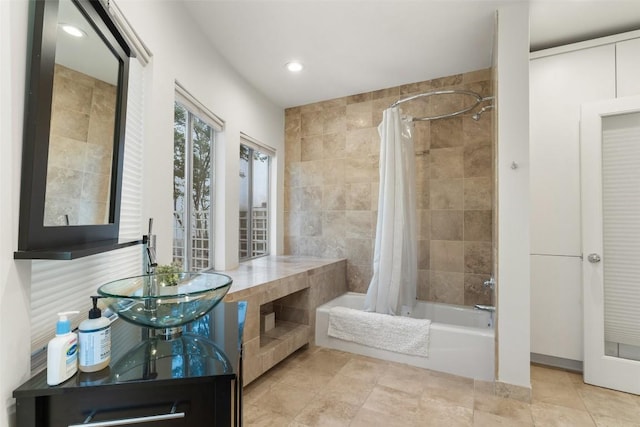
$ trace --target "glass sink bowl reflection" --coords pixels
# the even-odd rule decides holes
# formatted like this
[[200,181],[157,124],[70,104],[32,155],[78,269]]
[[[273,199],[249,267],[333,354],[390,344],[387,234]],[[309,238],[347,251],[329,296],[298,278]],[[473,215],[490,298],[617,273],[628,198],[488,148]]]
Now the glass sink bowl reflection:
[[107,283],[99,287],[98,294],[104,297],[104,301],[111,310],[126,321],[140,326],[157,329],[176,328],[199,318],[215,307],[223,298],[231,287],[232,281],[231,277],[217,273],[195,272],[185,272],[183,273],[151,274],[126,278]]

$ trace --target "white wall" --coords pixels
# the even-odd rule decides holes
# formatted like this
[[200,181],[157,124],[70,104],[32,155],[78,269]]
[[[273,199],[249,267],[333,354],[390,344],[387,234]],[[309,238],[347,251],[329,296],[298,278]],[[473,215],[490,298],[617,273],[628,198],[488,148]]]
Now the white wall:
[[[217,144],[224,163],[217,171],[218,184],[224,191],[218,192],[218,203],[223,209],[217,220],[222,231],[216,264],[216,268],[231,268],[237,261],[237,232],[239,139],[241,131],[278,149],[278,157],[274,163],[277,173],[277,212],[282,212],[284,121],[283,110],[272,104],[240,78],[203,39],[201,34],[184,15],[180,2],[152,2],[122,1],[118,3],[125,15],[154,54],[149,74],[146,118],[144,214],[143,218],[154,217],[160,252],[160,262],[167,262],[171,257],[173,121],[174,79],[178,80],[204,104],[227,122],[224,139]],[[13,254],[17,247],[23,116],[24,112],[29,4],[26,0],[0,1],[0,134],[3,138],[0,144],[0,267],[0,333],[6,345],[0,346],[0,398],[4,407],[0,414],[0,427],[14,425],[15,403],[11,396],[13,390],[29,377],[30,343],[30,324],[29,301],[31,282],[31,261],[14,261]],[[282,231],[276,237],[279,251],[282,247]],[[146,230],[146,218],[139,229]],[[282,225],[282,217],[275,220]]]
[[[241,78],[205,40],[203,34],[186,15],[182,3],[175,1],[153,2],[129,0],[119,0],[118,5],[140,37],[152,52],[150,87],[146,90],[150,95],[146,134],[145,191],[144,218],[154,217],[154,232],[158,235],[159,261],[166,264],[171,258],[172,230],[172,185],[174,80],[178,81],[203,104],[225,121],[225,131],[216,144],[216,156],[222,159],[216,171],[216,226],[215,269],[233,269],[238,262],[239,155],[240,131],[276,149],[277,155],[273,165],[277,178],[277,190],[273,202],[277,204],[278,217],[274,217],[277,223],[282,224],[284,160],[284,111],[269,101]],[[282,252],[283,233],[280,226],[275,240],[279,242],[276,252]],[[215,26],[215,16],[210,24]]]
[[[529,20],[527,3],[517,3],[500,8],[498,12],[497,55],[498,155],[497,161],[498,191],[498,311],[498,382],[524,387],[530,387],[530,301],[529,220],[529,107],[529,81],[528,55],[529,43]],[[518,167],[512,170],[512,162],[516,162]]]
[[0,0],[0,134],[2,138],[0,145],[0,226],[0,335],[4,341],[0,349],[0,400],[2,407],[0,414],[0,427],[8,426],[13,417],[14,405],[11,395],[14,388],[29,377],[30,336],[29,313],[30,274],[29,263],[24,261],[18,262],[13,261],[13,253],[17,247],[21,153],[22,149],[22,128],[24,109],[24,100],[28,4],[26,0],[5,2]]

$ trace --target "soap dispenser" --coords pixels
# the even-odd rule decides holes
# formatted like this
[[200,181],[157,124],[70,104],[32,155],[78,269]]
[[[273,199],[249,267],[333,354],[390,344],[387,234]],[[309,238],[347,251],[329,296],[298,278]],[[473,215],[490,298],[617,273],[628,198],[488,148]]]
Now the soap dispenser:
[[83,372],[95,372],[105,368],[110,364],[111,348],[111,333],[110,328],[111,322],[107,318],[102,316],[101,310],[97,307],[97,301],[101,296],[91,296],[93,305],[88,314],[88,319],[81,322],[78,328],[79,346],[79,369]]
[[47,384],[52,386],[60,384],[70,378],[77,372],[78,366],[77,362],[78,356],[78,342],[77,335],[71,331],[71,324],[67,316],[74,314],[78,314],[78,310],[58,313],[59,319],[56,325],[56,337],[49,341],[47,348]]

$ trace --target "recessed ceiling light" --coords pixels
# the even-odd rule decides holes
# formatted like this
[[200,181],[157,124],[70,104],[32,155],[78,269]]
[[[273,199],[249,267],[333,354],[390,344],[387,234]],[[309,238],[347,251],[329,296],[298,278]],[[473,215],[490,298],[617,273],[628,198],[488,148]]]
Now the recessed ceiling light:
[[301,63],[297,61],[291,61],[286,64],[286,67],[289,71],[294,72],[299,72],[304,68],[302,64],[303,63]]
[[72,36],[80,38],[86,36],[86,33],[77,27],[67,24],[60,24],[60,27],[68,34]]

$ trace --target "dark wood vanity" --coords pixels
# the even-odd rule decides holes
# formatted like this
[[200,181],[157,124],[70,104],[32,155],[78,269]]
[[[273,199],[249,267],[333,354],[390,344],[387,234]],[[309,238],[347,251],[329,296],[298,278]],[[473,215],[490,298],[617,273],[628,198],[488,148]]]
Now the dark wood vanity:
[[63,384],[54,387],[46,385],[46,371],[40,372],[13,392],[16,399],[17,427],[100,426],[133,425],[140,423],[157,426],[241,426],[242,350],[241,345],[246,305],[243,301],[219,304],[204,317],[187,325],[180,337],[168,340],[154,336],[153,332],[116,319],[112,326],[112,359],[109,367],[96,373],[78,373]]

